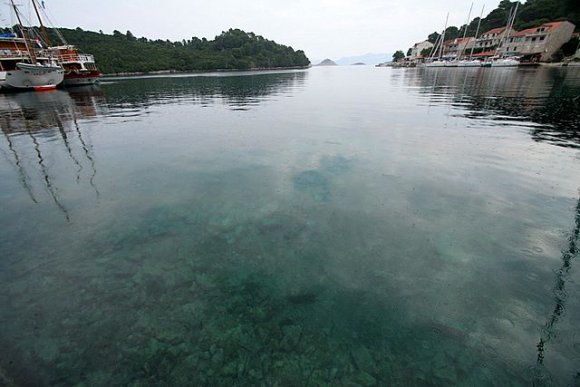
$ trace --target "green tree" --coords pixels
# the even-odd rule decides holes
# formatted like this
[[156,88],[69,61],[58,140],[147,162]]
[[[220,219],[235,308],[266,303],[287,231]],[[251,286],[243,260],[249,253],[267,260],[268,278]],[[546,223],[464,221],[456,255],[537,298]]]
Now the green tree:
[[401,50],[397,50],[392,56],[394,62],[397,62],[402,59],[405,58],[405,54]]
[[427,39],[430,43],[435,44],[438,39],[439,39],[440,35],[438,32],[434,32],[430,34],[429,34]]
[[433,49],[431,46],[430,48],[426,48],[421,51],[420,55],[424,57],[429,57],[431,54],[433,50]]
[[445,31],[445,40],[452,40],[457,38],[461,35],[459,35],[459,30],[457,27],[453,26],[449,26]]
[[[193,37],[189,40],[183,40],[175,42],[160,39],[153,41],[143,38],[136,39],[130,31],[125,35],[116,30],[110,35],[99,32],[84,31],[80,29],[60,29],[66,40],[75,45],[82,51],[94,54],[98,67],[105,73],[134,72],[144,72],[164,70],[192,71],[199,70],[267,68],[276,67],[283,68],[309,66],[310,62],[303,51],[294,49],[243,31],[231,29],[222,33],[213,40]],[[58,41],[56,35],[53,31],[51,39]]]
[[131,33],[132,32],[128,30],[126,33],[126,36],[127,40],[131,41],[135,41],[136,39],[136,37]]

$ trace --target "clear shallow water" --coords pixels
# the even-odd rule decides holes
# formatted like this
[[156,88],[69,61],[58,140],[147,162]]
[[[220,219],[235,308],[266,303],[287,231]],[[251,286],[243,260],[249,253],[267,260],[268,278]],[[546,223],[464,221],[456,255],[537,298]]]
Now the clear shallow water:
[[458,69],[402,70],[366,67],[337,67],[278,73],[114,80],[94,89],[0,96],[0,349],[0,384],[27,385],[498,385],[570,385],[580,382],[580,276],[578,269],[580,126],[580,69]]

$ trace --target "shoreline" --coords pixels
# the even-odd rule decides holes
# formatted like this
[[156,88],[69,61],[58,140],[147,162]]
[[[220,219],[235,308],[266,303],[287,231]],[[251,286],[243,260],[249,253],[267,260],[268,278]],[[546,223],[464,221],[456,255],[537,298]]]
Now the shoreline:
[[311,68],[312,64],[307,66],[282,67],[262,68],[238,69],[223,69],[201,70],[186,71],[172,70],[165,70],[141,72],[127,72],[103,74],[101,79],[111,79],[126,78],[147,76],[152,77],[170,75],[200,75],[216,73],[233,73],[256,72],[272,72],[290,70],[305,70]]

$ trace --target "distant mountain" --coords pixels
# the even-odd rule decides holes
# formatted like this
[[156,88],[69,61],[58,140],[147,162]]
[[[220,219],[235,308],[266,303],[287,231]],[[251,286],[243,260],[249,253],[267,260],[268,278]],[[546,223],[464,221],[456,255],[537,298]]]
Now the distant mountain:
[[317,66],[336,66],[337,64],[333,61],[329,59],[324,59],[324,60],[320,62]]
[[368,65],[374,65],[392,60],[392,54],[384,53],[375,54],[373,53],[368,53],[364,55],[345,57],[340,59],[336,61],[337,64],[342,65],[351,65],[357,63],[364,63]]
[[356,62],[358,63],[354,63],[351,65],[356,66],[366,66],[366,63],[360,62]]

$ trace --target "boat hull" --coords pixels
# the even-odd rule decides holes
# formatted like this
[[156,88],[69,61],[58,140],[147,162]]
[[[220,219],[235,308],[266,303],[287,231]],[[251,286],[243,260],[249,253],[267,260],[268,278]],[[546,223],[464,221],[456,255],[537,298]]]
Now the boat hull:
[[466,61],[459,61],[458,63],[458,67],[482,67],[482,63],[479,61],[473,60],[475,61],[464,60]]
[[439,67],[445,67],[445,62],[439,61],[437,61],[435,62],[426,63],[425,66],[426,67],[430,68]]
[[85,73],[84,74],[72,73],[65,74],[64,78],[63,85],[69,87],[80,86],[95,85],[98,81],[102,74],[97,71],[93,72]]
[[23,63],[18,63],[16,69],[2,72],[0,72],[0,88],[8,90],[31,90],[53,88],[62,83],[64,78],[64,70],[58,66],[46,66]]
[[510,59],[500,59],[492,62],[491,66],[494,67],[514,67],[519,66],[520,62],[516,60]]

